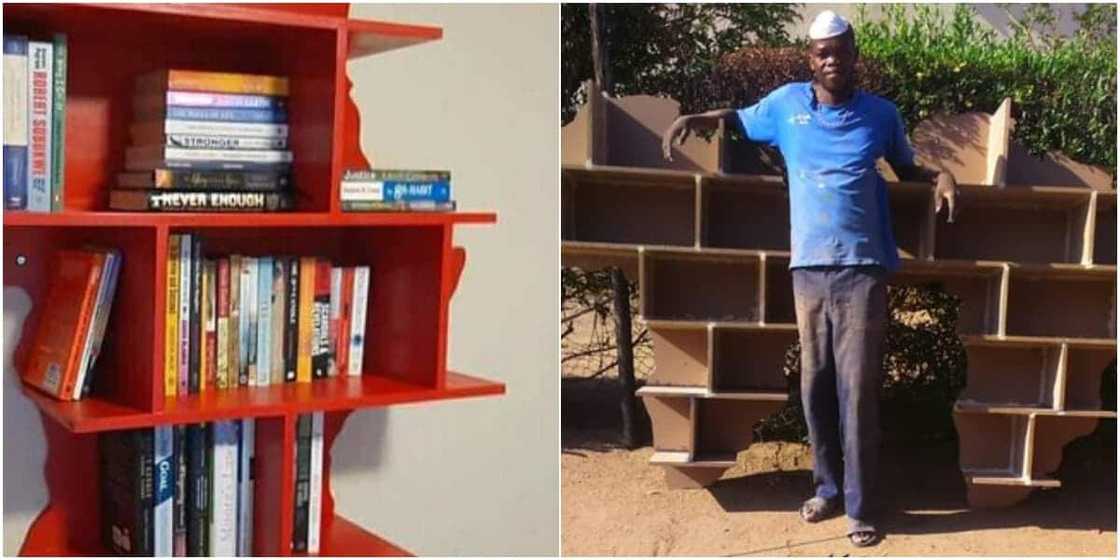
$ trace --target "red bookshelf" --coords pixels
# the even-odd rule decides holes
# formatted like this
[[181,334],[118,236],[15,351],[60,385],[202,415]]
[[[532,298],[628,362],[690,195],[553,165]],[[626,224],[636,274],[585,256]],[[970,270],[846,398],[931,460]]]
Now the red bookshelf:
[[[6,31],[32,34],[67,33],[69,46],[63,212],[51,214],[4,212],[4,283],[26,289],[34,304],[23,331],[33,333],[53,250],[92,243],[121,248],[124,264],[92,395],[78,402],[58,402],[27,386],[23,391],[39,409],[49,449],[44,472],[51,502],[32,524],[21,551],[23,555],[102,555],[108,552],[101,542],[97,471],[75,465],[97,465],[97,432],[244,417],[257,418],[254,554],[291,556],[295,423],[299,413],[327,411],[327,450],[354,409],[504,394],[505,384],[446,370],[448,307],[465,263],[466,252],[452,243],[455,225],[496,223],[494,212],[362,214],[341,212],[337,198],[343,169],[369,165],[359,146],[359,120],[345,72],[346,60],[441,39],[441,28],[347,19],[348,5],[5,4],[3,15]],[[288,254],[326,257],[341,266],[371,265],[372,275],[363,375],[279,386],[242,388],[182,397],[165,397],[162,390],[166,261],[170,234],[199,235],[208,254]],[[145,214],[107,211],[109,186],[123,166],[131,113],[132,84],[137,75],[161,67],[284,75],[290,78],[289,110],[297,207],[295,212],[266,214]],[[401,555],[407,552],[334,513],[329,474],[330,453],[325,453],[321,556]],[[14,353],[17,366],[26,364],[29,343],[25,336]]]

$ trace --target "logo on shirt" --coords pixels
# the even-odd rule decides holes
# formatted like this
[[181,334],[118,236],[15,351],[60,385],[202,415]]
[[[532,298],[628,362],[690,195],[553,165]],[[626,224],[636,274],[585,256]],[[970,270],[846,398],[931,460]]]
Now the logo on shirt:
[[801,114],[796,114],[790,117],[788,120],[791,124],[802,125],[806,125],[811,121],[811,116],[807,113],[799,113]]

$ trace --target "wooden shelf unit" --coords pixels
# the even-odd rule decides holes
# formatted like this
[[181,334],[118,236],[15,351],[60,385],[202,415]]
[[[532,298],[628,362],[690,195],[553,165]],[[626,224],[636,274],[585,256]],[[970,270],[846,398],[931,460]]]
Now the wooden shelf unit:
[[[50,254],[57,249],[94,244],[120,248],[123,260],[117,295],[90,397],[77,402],[59,402],[25,386],[23,391],[39,409],[49,451],[44,473],[51,502],[33,523],[21,549],[23,555],[102,555],[108,552],[101,542],[98,473],[74,471],[73,464],[97,464],[97,432],[248,417],[257,419],[254,555],[292,556],[295,423],[299,414],[326,410],[321,555],[403,555],[404,550],[335,514],[330,487],[330,448],[353,409],[504,394],[504,384],[446,370],[449,305],[465,263],[466,252],[452,243],[455,225],[493,223],[497,216],[490,212],[344,214],[338,201],[343,170],[371,166],[359,147],[359,120],[346,73],[346,60],[441,39],[441,28],[348,19],[349,5],[21,4],[4,7],[5,30],[34,35],[65,32],[69,41],[64,211],[52,214],[4,211],[4,283],[27,290],[34,305],[22,332],[33,333],[43,301]],[[208,256],[228,254],[322,256],[341,266],[370,265],[371,291],[362,375],[267,387],[246,387],[180,397],[163,396],[164,317],[166,262],[171,234],[197,234]],[[284,75],[290,79],[289,116],[296,209],[285,213],[129,213],[108,211],[108,192],[123,166],[132,115],[133,81],[141,74],[161,67]],[[29,336],[24,336],[14,354],[17,367],[27,363]]]

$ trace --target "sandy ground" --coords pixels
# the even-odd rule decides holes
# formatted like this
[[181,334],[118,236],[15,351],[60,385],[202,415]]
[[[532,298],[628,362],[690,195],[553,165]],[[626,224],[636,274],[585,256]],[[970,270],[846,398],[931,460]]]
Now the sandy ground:
[[739,456],[739,463],[710,488],[695,490],[667,490],[661,470],[648,464],[651,447],[628,450],[617,448],[616,404],[607,399],[591,397],[565,380],[563,397],[562,510],[562,555],[749,555],[772,556],[996,555],[1003,556],[1079,555],[1116,556],[1116,432],[1096,434],[1068,445],[1060,472],[1063,488],[1036,492],[1020,505],[1000,510],[969,510],[964,499],[964,486],[957,468],[955,442],[890,446],[883,451],[883,480],[890,493],[885,539],[876,547],[856,550],[845,538],[846,522],[843,516],[811,526],[800,521],[795,509],[810,492],[810,459],[805,445],[779,442],[757,443]]

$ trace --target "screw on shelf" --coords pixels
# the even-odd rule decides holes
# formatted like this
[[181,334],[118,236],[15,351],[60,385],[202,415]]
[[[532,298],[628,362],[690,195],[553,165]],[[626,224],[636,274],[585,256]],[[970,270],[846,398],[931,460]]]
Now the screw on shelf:
[[17,255],[16,258],[16,262],[17,266],[23,266],[27,264],[27,257],[24,255]]

